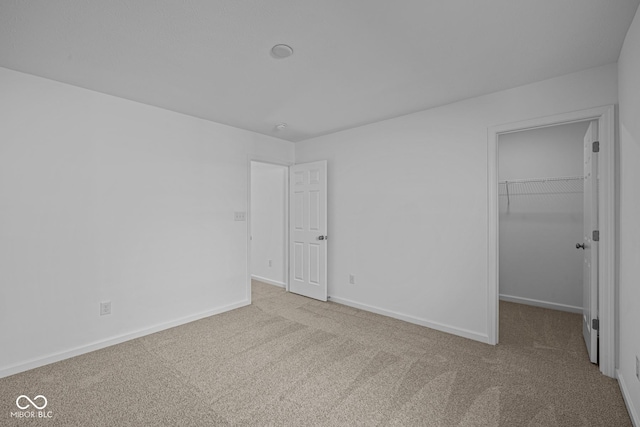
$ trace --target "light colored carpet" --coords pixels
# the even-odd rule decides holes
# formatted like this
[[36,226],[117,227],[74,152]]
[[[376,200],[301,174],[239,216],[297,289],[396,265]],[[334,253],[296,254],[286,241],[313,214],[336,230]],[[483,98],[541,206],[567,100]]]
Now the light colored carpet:
[[[337,304],[318,302],[254,281],[252,305],[0,380],[0,426],[97,426],[309,426],[316,425],[339,426],[632,426],[616,382],[600,374],[596,366],[589,364],[582,339],[579,315],[501,302],[501,344],[494,347]],[[11,419],[10,412],[16,410],[15,399],[20,395],[46,395],[53,419]]]

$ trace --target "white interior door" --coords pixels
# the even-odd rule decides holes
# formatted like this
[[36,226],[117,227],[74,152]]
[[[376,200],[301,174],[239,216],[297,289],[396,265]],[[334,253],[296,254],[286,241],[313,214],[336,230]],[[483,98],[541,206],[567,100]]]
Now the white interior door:
[[583,334],[590,359],[592,363],[598,363],[598,329],[593,327],[598,318],[598,243],[594,239],[594,230],[598,230],[598,172],[597,153],[594,152],[593,143],[598,140],[598,123],[592,121],[584,137],[584,209],[583,242],[576,247],[584,251],[583,282]]
[[290,167],[290,236],[289,291],[323,301],[327,301],[327,164],[325,160],[315,162],[295,165]]

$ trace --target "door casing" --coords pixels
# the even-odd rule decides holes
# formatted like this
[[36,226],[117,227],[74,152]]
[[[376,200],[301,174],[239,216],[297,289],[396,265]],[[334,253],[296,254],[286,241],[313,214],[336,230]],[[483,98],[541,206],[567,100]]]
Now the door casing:
[[498,139],[501,134],[516,132],[576,122],[597,120],[600,149],[598,161],[599,190],[598,211],[600,235],[598,269],[599,286],[598,295],[599,302],[600,338],[599,342],[600,370],[604,375],[615,377],[615,357],[616,352],[615,329],[615,241],[615,109],[613,105],[599,107],[490,127],[488,133],[488,268],[487,331],[489,344],[496,345],[499,340],[499,235],[498,220],[499,216],[498,177]]

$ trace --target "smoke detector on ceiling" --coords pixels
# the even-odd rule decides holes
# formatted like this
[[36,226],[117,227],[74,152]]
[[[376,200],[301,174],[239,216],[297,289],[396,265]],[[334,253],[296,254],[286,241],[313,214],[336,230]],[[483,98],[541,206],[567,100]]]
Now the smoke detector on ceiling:
[[287,124],[285,123],[280,123],[275,126],[276,130],[280,131],[285,129],[287,128]]
[[290,46],[283,44],[278,44],[274,46],[273,46],[271,50],[271,54],[274,58],[279,59],[287,58],[293,54],[293,50]]

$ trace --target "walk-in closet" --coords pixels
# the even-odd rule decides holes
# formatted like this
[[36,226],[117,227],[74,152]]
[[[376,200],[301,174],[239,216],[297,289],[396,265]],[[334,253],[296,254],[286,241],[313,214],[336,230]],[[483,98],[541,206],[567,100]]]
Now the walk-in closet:
[[499,284],[501,321],[508,321],[505,316],[530,316],[530,330],[535,331],[537,323],[550,320],[548,309],[575,314],[562,317],[553,317],[558,324],[558,337],[533,337],[548,345],[560,346],[568,340],[582,339],[580,326],[583,308],[583,285],[585,257],[582,245],[584,239],[585,137],[590,125],[588,121],[534,129],[501,135],[498,142],[499,163]]

